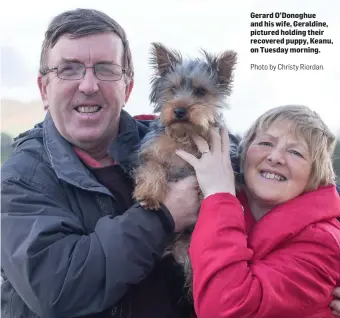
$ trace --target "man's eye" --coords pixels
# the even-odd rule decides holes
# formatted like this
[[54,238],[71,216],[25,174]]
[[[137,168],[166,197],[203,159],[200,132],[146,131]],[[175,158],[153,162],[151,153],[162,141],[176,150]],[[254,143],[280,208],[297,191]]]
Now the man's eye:
[[60,65],[59,70],[60,73],[74,73],[79,71],[80,69],[81,71],[82,66],[76,63],[67,63]]
[[75,70],[74,69],[74,67],[70,66],[62,66],[60,69],[61,72],[66,72]]
[[99,63],[96,67],[96,71],[101,74],[105,74],[110,75],[118,73],[118,72],[115,68],[108,65],[99,65]]

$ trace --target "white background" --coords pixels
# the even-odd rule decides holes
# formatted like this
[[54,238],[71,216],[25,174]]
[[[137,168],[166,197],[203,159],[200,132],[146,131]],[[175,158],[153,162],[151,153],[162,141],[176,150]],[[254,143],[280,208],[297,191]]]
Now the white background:
[[[150,43],[156,41],[181,51],[185,55],[197,56],[200,47],[212,53],[218,53],[231,48],[238,52],[238,64],[236,69],[233,94],[229,100],[230,108],[225,114],[231,131],[242,133],[251,125],[252,121],[266,110],[273,107],[286,104],[304,104],[317,111],[334,132],[340,135],[340,69],[339,65],[340,49],[340,0],[275,0],[240,1],[192,0],[174,0],[168,1],[142,0],[90,0],[72,1],[68,0],[48,1],[16,1],[3,3],[0,14],[1,72],[1,99],[13,99],[23,101],[39,100],[39,95],[36,80],[41,45],[46,28],[53,16],[65,10],[83,7],[99,9],[110,15],[120,23],[126,31],[131,45],[136,74],[134,91],[126,109],[133,115],[152,112],[148,99],[149,91],[150,69],[148,63]],[[318,55],[310,54],[283,55],[279,54],[259,54],[255,55],[250,53],[250,12],[267,13],[281,11],[289,13],[316,13],[318,21],[326,21],[329,26],[324,36],[333,40],[334,46],[319,46],[322,52]],[[274,63],[297,64],[301,63],[323,64],[325,71],[275,71],[250,71],[250,63]]]

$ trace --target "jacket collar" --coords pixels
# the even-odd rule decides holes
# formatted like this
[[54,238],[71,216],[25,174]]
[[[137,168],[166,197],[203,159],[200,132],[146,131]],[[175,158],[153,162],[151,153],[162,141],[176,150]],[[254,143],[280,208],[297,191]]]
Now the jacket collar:
[[274,208],[261,219],[257,223],[254,219],[248,205],[246,196],[244,192],[239,195],[239,199],[244,208],[245,216],[246,228],[249,233],[249,237],[248,241],[249,247],[253,249],[254,253],[253,260],[259,259],[274,249],[281,242],[289,239],[311,224],[340,217],[340,198],[336,190],[335,186],[327,186],[304,194]]
[[[97,191],[110,195],[112,194],[107,189],[97,182],[88,169],[84,166],[74,150],[72,145],[65,139],[60,134],[56,128],[52,119],[48,111],[43,124],[43,133],[44,145],[46,149],[49,160],[59,179],[63,180],[75,186],[88,190]],[[126,112],[122,109],[119,126],[119,132],[117,137],[110,146],[109,151],[110,156],[122,167],[125,172],[130,173],[137,157],[137,150],[139,146],[141,137],[139,133],[137,122]]]

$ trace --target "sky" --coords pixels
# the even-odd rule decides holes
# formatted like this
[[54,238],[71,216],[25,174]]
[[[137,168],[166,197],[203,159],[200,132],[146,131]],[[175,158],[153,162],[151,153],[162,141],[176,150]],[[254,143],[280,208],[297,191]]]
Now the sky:
[[[184,56],[198,57],[201,48],[211,53],[220,53],[226,50],[235,50],[238,55],[238,63],[235,70],[233,91],[228,101],[230,108],[225,111],[225,117],[230,130],[242,134],[257,117],[270,108],[287,104],[303,104],[318,112],[334,133],[340,135],[340,41],[339,37],[340,29],[340,0],[275,0],[244,0],[240,1],[194,0],[175,0],[169,1],[141,0],[120,1],[94,0],[62,0],[46,2],[39,0],[23,1],[12,0],[6,2],[0,12],[1,76],[1,98],[25,101],[38,100],[40,97],[36,81],[41,46],[46,28],[53,17],[63,11],[80,7],[102,10],[120,23],[126,31],[131,46],[136,74],[133,92],[126,108],[132,115],[153,112],[149,100],[151,70],[148,61],[151,42],[160,42],[171,48],[181,51]],[[321,54],[250,54],[250,21],[261,21],[261,19],[250,19],[251,12],[260,13],[282,12],[291,13],[316,13],[316,20],[328,23],[324,38],[331,38],[334,45],[319,45]],[[250,71],[250,64],[270,64],[301,64],[323,64],[324,71]],[[276,48],[281,45],[271,45]]]

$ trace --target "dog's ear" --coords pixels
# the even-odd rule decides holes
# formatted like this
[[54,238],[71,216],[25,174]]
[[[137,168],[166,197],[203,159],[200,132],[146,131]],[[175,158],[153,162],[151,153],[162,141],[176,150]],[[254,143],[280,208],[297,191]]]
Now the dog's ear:
[[233,73],[235,66],[237,62],[237,53],[233,51],[229,50],[224,52],[218,56],[214,56],[210,54],[203,50],[202,51],[206,58],[208,64],[210,64],[213,69],[216,70],[219,76],[219,81],[221,84],[228,85],[232,82]]
[[163,75],[169,71],[173,66],[173,65],[181,62],[182,60],[181,54],[179,52],[172,50],[170,50],[163,45],[159,43],[152,43],[150,63],[153,68],[155,69],[158,74],[159,75]]
[[224,51],[217,59],[217,68],[219,76],[221,82],[226,84],[231,82],[232,81],[233,73],[237,60],[237,53],[233,51]]

